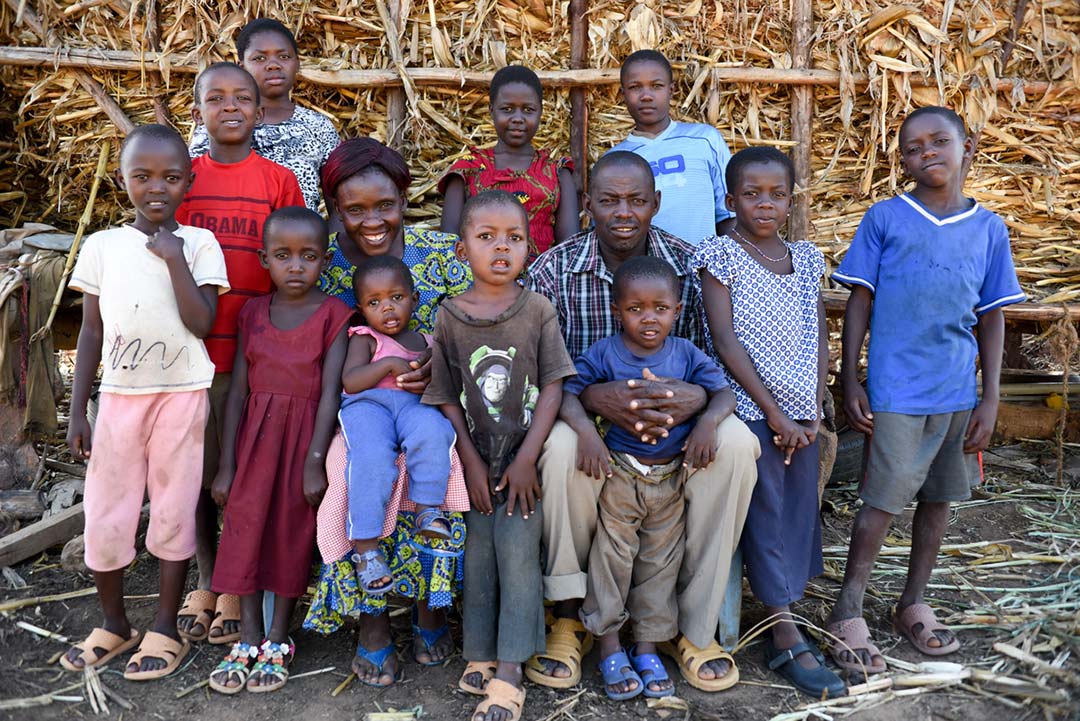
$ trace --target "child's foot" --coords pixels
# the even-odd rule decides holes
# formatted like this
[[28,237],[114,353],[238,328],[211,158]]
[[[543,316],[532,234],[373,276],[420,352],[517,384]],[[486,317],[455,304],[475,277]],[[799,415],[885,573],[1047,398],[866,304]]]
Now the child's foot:
[[871,674],[882,673],[887,670],[886,663],[880,651],[871,639],[869,630],[865,621],[861,616],[831,621],[826,625],[826,631],[844,643],[832,642],[829,653],[840,668],[858,674]]
[[167,676],[177,670],[190,649],[190,645],[186,640],[180,639],[174,624],[171,628],[148,631],[144,636],[136,653],[126,667],[124,677],[128,680],[153,680]]
[[358,584],[363,591],[371,595],[381,595],[390,591],[393,584],[390,568],[382,551],[378,547],[361,552],[352,554],[351,559],[355,567]]
[[[773,647],[778,651],[789,649],[805,642],[795,623],[781,621],[775,624],[771,630]],[[810,651],[803,651],[796,656],[794,660],[804,669],[810,670],[816,668],[820,665],[814,656]]]
[[259,648],[259,656],[246,683],[247,691],[254,693],[260,693],[274,691],[285,685],[288,677],[288,668],[295,654],[295,646],[290,639],[280,642],[264,641]]
[[427,507],[419,507],[415,519],[417,535],[429,538],[440,539],[452,539],[452,530],[450,522],[446,515],[437,507],[429,506]]
[[520,718],[526,695],[522,682],[521,664],[498,662],[496,676],[488,682],[484,698],[478,705],[472,716],[470,721],[516,721]]
[[[455,653],[455,646],[446,621],[445,613],[441,610],[431,610],[426,608],[426,604],[419,603],[414,607],[413,622],[413,650],[415,659],[419,664],[427,666],[440,664]],[[419,606],[425,606],[422,610]]]
[[617,651],[601,659],[600,668],[605,686],[605,691],[608,697],[614,700],[628,700],[642,693],[642,680],[633,667],[625,651],[620,647]]
[[958,651],[960,644],[954,633],[938,621],[932,608],[924,603],[914,603],[903,607],[897,606],[894,613],[894,626],[896,631],[904,635],[917,650],[924,654],[934,656],[946,655]]
[[666,669],[656,652],[656,644],[649,642],[638,642],[628,649],[628,656],[634,669],[638,674],[645,685],[643,692],[646,696],[657,698],[674,695],[674,682],[667,673]]
[[187,594],[177,616],[177,628],[180,636],[194,642],[205,640],[209,633],[216,609],[218,596],[210,590],[196,589]]
[[209,675],[209,686],[214,690],[224,694],[230,695],[238,693],[243,690],[258,655],[258,644],[251,644],[240,641],[234,644],[229,653]]
[[66,669],[72,671],[80,671],[88,666],[93,667],[103,666],[118,655],[136,646],[140,640],[140,634],[128,626],[125,634],[116,633],[108,629],[107,621],[104,628],[95,628],[85,640],[73,646],[61,659],[61,665]]

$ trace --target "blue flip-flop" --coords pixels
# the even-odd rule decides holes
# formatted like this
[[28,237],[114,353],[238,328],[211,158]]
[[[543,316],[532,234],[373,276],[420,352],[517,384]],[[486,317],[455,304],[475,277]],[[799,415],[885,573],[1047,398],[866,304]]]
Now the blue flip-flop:
[[[628,658],[626,652],[621,649],[615,653],[601,660],[599,665],[605,685],[605,692],[610,699],[618,701],[631,699],[641,694],[644,688],[644,684]],[[611,686],[622,681],[633,680],[637,682],[636,689],[619,693],[611,691]]]
[[663,663],[657,654],[651,653],[635,654],[636,644],[630,647],[628,654],[632,667],[642,679],[642,692],[646,697],[659,698],[675,695],[674,683],[670,688],[659,691],[650,690],[648,683],[669,680],[670,678]]
[[[392,641],[383,648],[373,651],[367,649],[358,642],[354,658],[362,659],[368,662],[379,671],[380,676],[382,675],[384,666],[388,658],[395,653],[395,646]],[[356,674],[359,680],[366,685],[378,688],[385,688],[401,679],[402,669],[399,668],[391,683],[386,685],[364,681],[360,676],[360,674]],[[355,669],[351,670],[356,673]]]
[[[432,654],[432,648],[445,636],[449,636],[450,632],[449,627],[446,623],[434,630],[425,629],[419,625],[417,612],[414,605],[412,613],[412,628],[415,639],[420,639],[428,653]],[[441,666],[446,662],[446,658],[439,660],[433,660],[425,663],[415,659],[415,646],[414,649],[414,660],[425,666]]]

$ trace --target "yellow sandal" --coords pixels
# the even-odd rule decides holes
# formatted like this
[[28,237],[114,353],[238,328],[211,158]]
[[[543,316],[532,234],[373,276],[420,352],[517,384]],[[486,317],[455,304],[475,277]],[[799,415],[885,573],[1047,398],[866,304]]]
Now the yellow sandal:
[[[592,648],[594,639],[579,620],[567,618],[559,618],[554,620],[546,638],[546,651],[530,658],[525,667],[525,676],[536,684],[551,688],[562,689],[571,688],[581,681],[581,660]],[[551,659],[566,666],[572,671],[568,678],[559,678],[545,674],[546,667],[539,659]],[[585,634],[581,639],[578,634]]]
[[[739,672],[732,656],[721,648],[715,640],[711,640],[708,646],[701,648],[696,647],[684,637],[680,637],[676,646],[671,641],[658,644],[658,650],[675,660],[685,681],[693,687],[706,692],[718,692],[726,690],[735,685],[739,679]],[[699,677],[698,672],[705,664],[714,660],[727,660],[731,669],[721,678],[705,680]]]

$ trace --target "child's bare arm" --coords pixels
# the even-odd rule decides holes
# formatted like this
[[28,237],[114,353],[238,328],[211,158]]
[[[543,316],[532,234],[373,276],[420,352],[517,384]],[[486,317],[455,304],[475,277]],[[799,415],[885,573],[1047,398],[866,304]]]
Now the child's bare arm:
[[540,453],[558,414],[562,399],[562,389],[563,383],[561,379],[544,386],[540,391],[530,425],[514,459],[509,465],[495,490],[499,491],[509,487],[506,505],[508,515],[512,515],[515,507],[519,508],[524,518],[534,512],[536,501],[542,496],[538,480],[536,464]]
[[593,420],[586,412],[577,395],[569,392],[563,392],[562,401],[558,416],[573,429],[577,436],[577,469],[594,478],[600,480],[611,476],[610,463],[610,453],[599,433]]
[[97,373],[102,354],[103,326],[99,305],[99,297],[85,292],[83,300],[82,322],[77,343],[76,363],[71,395],[69,426],[66,440],[73,455],[78,458],[89,458],[91,451],[91,432],[86,414],[91,388]]
[[871,433],[873,429],[873,417],[866,392],[858,380],[858,368],[861,352],[869,327],[869,320],[873,302],[873,296],[870,290],[862,286],[854,285],[846,305],[842,334],[842,351],[841,380],[844,397],[844,410],[848,421],[855,430],[864,433]]
[[1002,363],[1005,324],[1002,308],[996,308],[985,313],[979,317],[977,325],[977,335],[983,390],[982,399],[973,412],[967,429],[963,450],[967,453],[976,453],[986,448],[995,426],[999,399],[1000,374]]
[[199,338],[206,338],[209,334],[215,318],[218,292],[218,287],[211,285],[198,286],[194,280],[183,253],[183,240],[167,229],[161,228],[147,240],[146,246],[149,251],[164,260],[168,269],[181,320],[191,333]]
[[736,405],[735,397],[731,389],[726,387],[711,395],[708,405],[696,422],[683,447],[684,455],[683,467],[698,469],[708,467],[716,458],[716,430],[722,421],[734,412]]
[[326,454],[334,430],[340,403],[342,367],[346,356],[347,331],[343,328],[331,344],[324,357],[321,381],[321,393],[314,423],[312,437],[305,460],[303,485],[305,497],[311,506],[317,507],[326,490],[327,484],[325,469]]
[[568,168],[563,168],[558,171],[558,180],[560,193],[555,222],[555,244],[560,243],[579,231],[581,226],[578,192],[571,173]]
[[221,426],[221,446],[217,473],[211,487],[211,493],[216,503],[223,506],[227,500],[235,474],[236,466],[236,440],[240,421],[249,390],[247,381],[248,369],[243,338],[241,335],[237,341],[237,346],[230,381],[230,387],[226,398]]
[[348,348],[341,376],[342,386],[346,393],[356,393],[373,388],[384,378],[389,375],[399,375],[413,370],[405,359],[389,357],[371,363],[371,359],[374,349],[374,340],[369,336],[357,334],[348,339]]
[[488,483],[488,467],[473,443],[469,434],[468,424],[462,409],[458,404],[443,404],[439,407],[444,416],[449,420],[455,431],[457,437],[456,448],[464,469],[467,489],[472,508],[489,516],[493,511]]
[[440,232],[458,234],[460,230],[460,218],[467,196],[467,192],[464,180],[461,176],[455,173],[447,178],[444,195],[443,211],[440,223]]
[[735,334],[730,290],[705,270],[701,275],[702,295],[714,347],[729,372],[748,393],[765,415],[770,429],[777,434],[779,445],[785,448],[794,448],[808,445],[805,428],[786,416],[770,392],[761,380],[753,363]]

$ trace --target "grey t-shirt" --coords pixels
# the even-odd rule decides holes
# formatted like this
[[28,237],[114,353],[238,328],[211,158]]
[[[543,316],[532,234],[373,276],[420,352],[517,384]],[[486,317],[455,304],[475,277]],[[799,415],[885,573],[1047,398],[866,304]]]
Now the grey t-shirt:
[[473,318],[450,298],[442,303],[435,324],[431,379],[421,401],[428,405],[460,404],[467,419],[471,439],[489,468],[489,479],[498,482],[528,430],[541,388],[553,382],[575,374],[575,367],[565,347],[552,304],[540,294],[525,290],[507,310],[494,319]]

